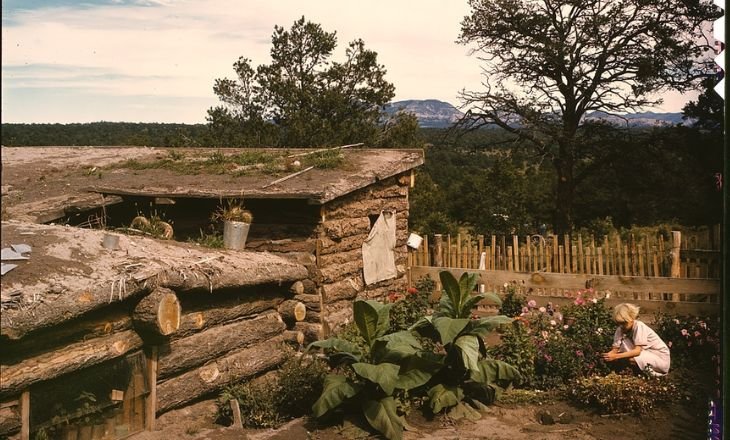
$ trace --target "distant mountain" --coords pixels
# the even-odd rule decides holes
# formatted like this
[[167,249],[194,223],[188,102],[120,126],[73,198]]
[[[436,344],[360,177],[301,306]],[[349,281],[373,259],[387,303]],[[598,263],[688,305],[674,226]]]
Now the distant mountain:
[[463,113],[458,110],[452,105],[446,102],[433,99],[425,100],[406,100],[393,102],[387,105],[385,111],[391,115],[399,111],[403,111],[414,114],[417,118],[421,127],[439,128],[448,127],[462,117]]
[[631,127],[673,126],[679,124],[684,124],[688,121],[682,120],[682,113],[664,113],[646,112],[622,115],[620,116],[611,115],[604,112],[592,112],[585,117],[590,120],[602,120],[622,126],[627,124]]
[[[392,102],[386,106],[385,111],[390,114],[402,111],[414,114],[417,118],[421,127],[438,128],[449,127],[464,115],[450,103],[434,99],[424,100],[407,100]],[[688,123],[682,119],[682,113],[666,113],[646,112],[617,116],[602,112],[592,112],[585,117],[590,120],[601,120],[621,126],[639,127],[652,127],[669,126]]]

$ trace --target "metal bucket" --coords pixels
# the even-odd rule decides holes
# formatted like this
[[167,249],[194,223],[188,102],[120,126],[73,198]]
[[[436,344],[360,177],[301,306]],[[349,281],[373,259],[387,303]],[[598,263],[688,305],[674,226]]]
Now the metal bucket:
[[223,235],[224,245],[225,249],[240,250],[244,250],[250,226],[250,224],[236,221],[226,221],[224,224],[224,231]]
[[119,245],[119,237],[120,236],[111,234],[105,233],[103,237],[103,239],[102,246],[107,249],[110,250],[114,250],[118,249]]
[[407,241],[407,246],[412,248],[413,249],[418,249],[422,243],[423,239],[422,237],[414,233],[411,233],[408,238]]

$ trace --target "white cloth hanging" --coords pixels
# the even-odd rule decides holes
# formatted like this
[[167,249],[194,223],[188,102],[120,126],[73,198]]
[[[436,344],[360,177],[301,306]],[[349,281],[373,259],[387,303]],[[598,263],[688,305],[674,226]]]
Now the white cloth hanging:
[[384,280],[395,278],[397,274],[395,262],[396,228],[396,217],[395,212],[384,211],[380,213],[369,234],[362,246],[364,283],[368,285]]

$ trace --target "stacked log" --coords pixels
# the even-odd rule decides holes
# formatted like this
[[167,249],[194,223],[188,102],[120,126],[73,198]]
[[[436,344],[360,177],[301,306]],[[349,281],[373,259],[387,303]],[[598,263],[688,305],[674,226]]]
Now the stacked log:
[[[320,274],[324,333],[332,332],[351,320],[352,301],[357,298],[373,298],[382,299],[390,291],[404,291],[406,284],[407,249],[406,245],[408,230],[408,187],[410,176],[406,179],[401,176],[394,176],[326,204],[323,211],[323,221],[321,225],[317,259]],[[362,277],[362,246],[371,229],[371,219],[385,210],[394,210],[396,214],[396,242],[395,256],[398,275],[395,280],[389,280],[370,286],[365,286]]]

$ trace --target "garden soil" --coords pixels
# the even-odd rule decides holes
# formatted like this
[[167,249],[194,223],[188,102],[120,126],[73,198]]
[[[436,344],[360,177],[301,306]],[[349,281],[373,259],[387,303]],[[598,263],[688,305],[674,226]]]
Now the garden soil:
[[[494,404],[482,413],[482,419],[475,421],[454,421],[442,416],[428,421],[416,410],[407,417],[407,421],[413,430],[405,432],[404,440],[469,440],[473,439],[508,440],[554,440],[565,439],[588,440],[631,440],[635,439],[656,440],[681,440],[706,439],[706,417],[702,406],[684,397],[682,402],[674,403],[644,416],[626,415],[606,417],[589,410],[577,408],[564,401],[558,401],[542,404]],[[347,423],[331,426],[322,426],[307,418],[296,419],[277,429],[259,430],[224,427],[215,424],[215,401],[208,400],[180,410],[167,413],[158,418],[157,431],[141,433],[133,436],[129,440],[161,440],[174,438],[178,440],[231,440],[238,439],[261,440],[297,440],[374,439],[383,438],[366,432],[361,422]],[[540,415],[546,412],[565,422],[548,425],[539,423]]]

